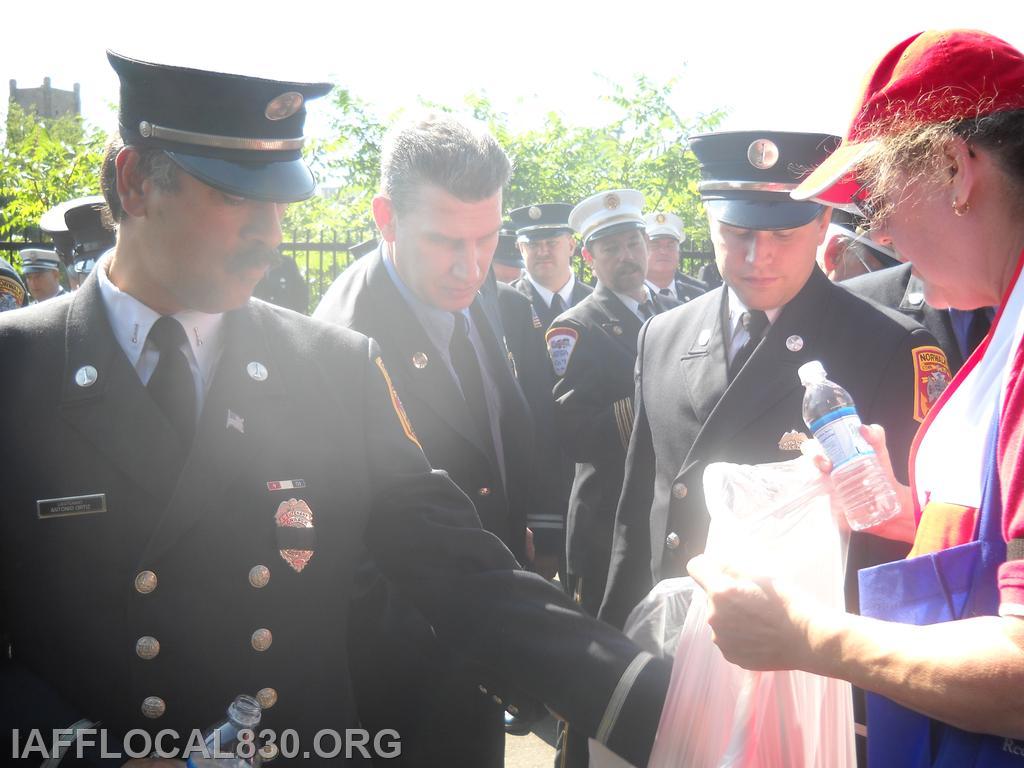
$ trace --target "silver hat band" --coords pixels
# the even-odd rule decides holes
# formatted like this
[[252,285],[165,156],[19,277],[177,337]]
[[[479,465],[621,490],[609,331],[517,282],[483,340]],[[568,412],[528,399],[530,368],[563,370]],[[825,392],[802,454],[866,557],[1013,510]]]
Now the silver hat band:
[[700,193],[712,191],[746,191],[787,193],[797,188],[798,183],[766,182],[740,181],[711,181],[700,183],[699,188]]
[[289,139],[260,139],[224,136],[175,129],[152,124],[142,120],[139,124],[139,132],[142,137],[170,141],[178,143],[232,150],[273,151],[300,150],[304,144],[304,137]]

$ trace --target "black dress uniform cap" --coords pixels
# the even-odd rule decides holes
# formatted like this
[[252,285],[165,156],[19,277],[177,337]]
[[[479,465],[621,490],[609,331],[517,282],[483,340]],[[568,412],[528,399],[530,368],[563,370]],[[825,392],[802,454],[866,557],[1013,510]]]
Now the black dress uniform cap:
[[94,195],[65,201],[49,209],[40,219],[40,229],[49,235],[59,256],[69,266],[75,259],[74,252],[75,242],[65,220],[65,214],[69,209],[81,204],[94,204],[105,205],[103,197],[99,195]]
[[119,129],[125,144],[163,149],[185,172],[222,191],[249,199],[285,203],[308,199],[316,190],[316,181],[301,157],[306,100],[327,95],[332,84],[287,82],[145,62],[128,58],[108,50],[107,57],[120,79]]
[[798,204],[789,197],[789,192],[839,145],[840,137],[828,134],[769,131],[737,131],[698,135],[690,138],[690,146],[701,164],[700,194],[711,214],[722,223],[747,229],[764,230],[790,229],[807,224],[821,212],[824,207],[816,203],[803,202]]
[[568,222],[573,206],[566,203],[546,203],[526,206],[512,210],[509,214],[515,233],[521,241],[526,241],[546,239],[564,233],[572,233],[573,229]]
[[494,261],[510,267],[524,268],[525,264],[517,244],[517,238],[515,227],[512,222],[504,222],[500,231],[498,243],[494,256]]

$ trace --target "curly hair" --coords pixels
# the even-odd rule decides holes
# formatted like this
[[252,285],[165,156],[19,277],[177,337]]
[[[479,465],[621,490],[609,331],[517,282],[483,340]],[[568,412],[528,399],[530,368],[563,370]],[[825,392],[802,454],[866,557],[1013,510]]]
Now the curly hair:
[[948,177],[948,164],[944,159],[944,148],[954,139],[961,138],[970,146],[985,150],[991,154],[1006,178],[1010,193],[1024,215],[1024,109],[994,113],[967,120],[953,120],[940,123],[919,123],[881,135],[876,146],[858,167],[858,179],[866,193],[863,204],[874,224],[881,222],[901,200],[906,191],[917,181],[944,182]]

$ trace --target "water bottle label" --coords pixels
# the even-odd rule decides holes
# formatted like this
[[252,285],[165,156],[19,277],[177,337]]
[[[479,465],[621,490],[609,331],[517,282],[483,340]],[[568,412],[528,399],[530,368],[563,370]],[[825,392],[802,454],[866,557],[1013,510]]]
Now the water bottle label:
[[860,457],[873,455],[874,452],[860,434],[861,422],[854,407],[846,407],[836,410],[812,422],[810,428],[832,463],[834,470],[851,461]]

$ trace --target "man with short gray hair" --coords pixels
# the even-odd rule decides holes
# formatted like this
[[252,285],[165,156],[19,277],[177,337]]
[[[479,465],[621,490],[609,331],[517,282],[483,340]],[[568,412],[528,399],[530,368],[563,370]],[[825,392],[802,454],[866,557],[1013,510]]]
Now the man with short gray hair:
[[[512,166],[497,141],[479,126],[448,116],[430,116],[396,127],[383,142],[380,193],[373,200],[373,214],[383,240],[377,250],[350,266],[329,289],[313,316],[371,335],[379,344],[396,389],[432,466],[445,470],[474,503],[483,527],[498,536],[520,561],[551,577],[557,564],[559,537],[530,531],[537,513],[533,423],[512,364],[496,304],[478,294],[488,274],[502,224],[502,190]],[[478,681],[465,664],[442,653],[427,622],[377,578],[354,609],[364,620],[352,649],[361,716],[369,726],[396,727],[403,735],[403,758],[411,764],[482,767],[503,765],[503,709],[521,710],[524,702],[499,702],[479,690]]]

